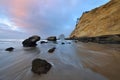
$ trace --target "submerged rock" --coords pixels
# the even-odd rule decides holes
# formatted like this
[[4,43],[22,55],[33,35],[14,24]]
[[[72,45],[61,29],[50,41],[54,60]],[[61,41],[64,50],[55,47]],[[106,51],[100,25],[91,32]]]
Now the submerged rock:
[[41,74],[45,74],[51,69],[52,65],[45,60],[44,60],[37,58],[38,59],[34,59],[32,62],[32,70],[31,68],[32,72],[33,72],[40,75]]
[[54,52],[56,48],[54,47],[48,50],[49,53],[53,53]]
[[13,51],[15,49],[12,47],[8,47],[10,48],[5,49],[5,51]]
[[36,35],[35,35],[33,36],[32,36],[22,42],[23,46],[26,47],[36,47],[37,46],[36,42],[40,40],[40,37]]

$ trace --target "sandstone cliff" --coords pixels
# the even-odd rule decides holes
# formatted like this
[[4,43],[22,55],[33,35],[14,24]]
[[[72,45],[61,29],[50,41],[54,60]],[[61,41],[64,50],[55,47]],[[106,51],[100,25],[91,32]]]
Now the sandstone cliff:
[[71,33],[70,37],[82,37],[84,36],[88,37],[92,37],[104,35],[109,35],[120,34],[120,0],[111,0],[110,2],[100,7],[94,9],[88,12],[83,13],[82,17],[80,18],[79,22],[76,26],[75,30]]

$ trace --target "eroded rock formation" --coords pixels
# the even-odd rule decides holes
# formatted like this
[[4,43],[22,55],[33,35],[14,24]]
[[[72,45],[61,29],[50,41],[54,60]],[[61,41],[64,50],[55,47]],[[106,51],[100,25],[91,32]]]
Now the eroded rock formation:
[[85,12],[80,19],[77,25],[76,26],[75,30],[72,32],[70,36],[71,38],[75,37],[79,38],[77,37],[92,37],[106,35],[111,35],[120,34],[120,0],[111,0],[110,2],[100,7],[94,9],[90,11]]

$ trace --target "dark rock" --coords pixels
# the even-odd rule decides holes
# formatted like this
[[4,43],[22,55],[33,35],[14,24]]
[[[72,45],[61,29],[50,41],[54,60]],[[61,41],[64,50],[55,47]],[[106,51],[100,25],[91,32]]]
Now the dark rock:
[[68,42],[68,44],[71,44],[71,42]]
[[64,45],[66,43],[63,42],[60,44]]
[[115,34],[113,35],[106,35],[93,37],[81,37],[77,40],[84,42],[92,42],[104,44],[120,44],[120,35],[119,34]]
[[32,72],[33,72],[40,75],[41,74],[45,74],[51,69],[52,65],[45,60],[44,60],[37,58],[38,59],[34,59],[32,62],[32,70],[31,68]]
[[48,50],[49,53],[53,53],[54,52],[56,48],[54,47]]
[[50,41],[56,41],[57,40],[56,36],[50,36],[52,37],[48,37],[47,40]]
[[47,43],[49,42],[43,41],[39,42],[42,44]]
[[8,51],[13,51],[15,49],[12,47],[10,47],[4,50]]
[[71,38],[65,38],[65,40],[74,40]]
[[31,37],[30,37],[22,42],[23,46],[26,47],[36,47],[37,46],[36,42],[40,40],[40,37],[36,35]]

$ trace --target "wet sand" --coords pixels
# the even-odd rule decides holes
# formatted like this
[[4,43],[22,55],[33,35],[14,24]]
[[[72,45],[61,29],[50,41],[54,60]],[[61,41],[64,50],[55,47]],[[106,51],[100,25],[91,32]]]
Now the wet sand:
[[[78,45],[77,45],[80,49],[77,51],[82,53],[79,54],[84,66],[85,67],[90,69],[106,77],[110,80],[120,80],[120,45],[112,44],[103,44],[89,43],[83,44],[85,43],[80,43],[80,44]],[[80,46],[80,45],[81,44],[81,45],[85,45],[84,46]]]
[[[38,46],[35,48],[23,48],[21,44],[21,42],[0,42],[0,80],[120,80],[120,75],[119,77],[120,71],[120,45],[106,44],[86,43],[80,43],[82,42],[75,43],[71,41],[68,41],[72,43],[70,44],[69,45],[67,41],[65,42],[67,43],[62,45],[60,41],[58,44],[51,43],[43,44],[38,43]],[[31,72],[31,63],[33,59],[38,58],[39,58],[47,60],[48,62],[52,64],[52,67],[50,71],[46,74],[41,75],[37,75]],[[5,48],[10,47],[12,46],[16,49],[12,52],[9,52],[5,51]],[[48,53],[48,50],[53,47],[56,47],[56,49],[54,53]]]

